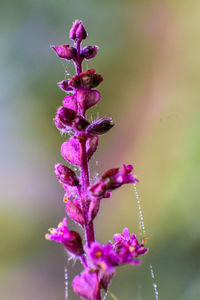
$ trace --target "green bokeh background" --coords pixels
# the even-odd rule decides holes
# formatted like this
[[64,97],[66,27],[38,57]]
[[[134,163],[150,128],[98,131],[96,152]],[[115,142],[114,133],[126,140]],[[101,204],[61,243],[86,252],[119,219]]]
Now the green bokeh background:
[[[103,75],[104,81],[100,88],[102,99],[96,108],[90,109],[89,113],[93,119],[103,115],[112,116],[116,125],[106,136],[100,138],[100,146],[91,163],[91,172],[93,176],[111,167],[116,167],[124,163],[133,163],[140,182],[137,186],[142,202],[147,234],[147,244],[149,251],[140,267],[125,266],[119,269],[112,283],[111,290],[119,300],[155,300],[149,268],[149,264],[153,265],[160,300],[200,300],[200,212],[199,196],[200,120],[199,116],[200,80],[200,2],[181,0],[148,1],[130,0],[41,0],[19,0],[11,2],[0,0],[0,84],[1,120],[0,133],[1,137],[0,156],[1,171],[0,178],[1,186],[0,193],[1,199],[0,222],[1,227],[0,264],[0,300],[64,300],[64,266],[68,265],[69,277],[69,287],[74,274],[80,273],[80,264],[68,263],[61,246],[44,240],[44,235],[49,227],[56,226],[64,215],[63,192],[53,173],[54,164],[63,161],[60,155],[60,147],[64,139],[60,135],[51,121],[65,94],[57,88],[56,83],[64,78],[74,74],[73,66],[58,59],[48,45],[69,42],[67,32],[75,18],[82,19],[90,35],[84,44],[96,44],[100,46],[98,56],[92,61],[85,64],[84,68],[94,68]],[[97,239],[102,242],[107,242],[115,232],[121,232],[126,225],[139,235],[137,206],[133,187],[127,185],[114,192],[111,199],[103,200],[100,213],[95,221]],[[70,286],[69,300],[79,299],[72,291]]]

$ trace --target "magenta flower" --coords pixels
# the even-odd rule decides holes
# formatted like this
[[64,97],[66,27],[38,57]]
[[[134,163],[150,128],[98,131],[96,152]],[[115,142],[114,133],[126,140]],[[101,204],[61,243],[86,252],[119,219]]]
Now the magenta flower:
[[73,288],[76,293],[85,299],[90,300],[101,300],[100,291],[100,289],[98,277],[96,272],[91,272],[88,268],[81,273],[81,275],[77,275],[74,279],[72,285],[73,283]]
[[90,248],[87,248],[86,252],[88,256],[88,262],[91,268],[98,268],[102,271],[103,275],[105,273],[111,273],[114,271],[116,266],[119,265],[119,258],[114,249],[112,244],[101,245],[99,242],[93,242]]
[[78,256],[82,255],[84,253],[83,251],[82,240],[80,236],[77,232],[73,231],[69,231],[67,227],[67,218],[64,218],[62,222],[59,223],[57,228],[50,228],[49,231],[50,233],[45,236],[47,240],[52,240],[59,243],[63,244],[67,251]]
[[123,165],[122,171],[118,169],[120,168],[114,168],[109,170],[104,173],[99,181],[89,188],[89,192],[90,192],[92,196],[103,198],[107,198],[109,194],[107,193],[119,187],[124,184],[139,182],[137,181],[139,180],[130,173],[134,170],[133,169],[132,165]]
[[51,46],[59,57],[63,59],[72,60],[75,66],[76,74],[72,77],[59,82],[58,86],[65,92],[65,96],[62,102],[63,106],[59,107],[53,120],[56,126],[61,133],[71,135],[63,143],[61,147],[61,153],[67,164],[55,164],[55,174],[60,183],[61,183],[65,193],[63,201],[65,204],[65,211],[69,218],[79,225],[85,234],[85,241],[83,241],[79,233],[68,229],[67,224],[67,218],[64,218],[57,228],[50,228],[48,234],[46,234],[46,239],[61,243],[73,259],[80,259],[84,269],[81,274],[75,277],[72,284],[75,292],[81,297],[87,300],[102,300],[102,290],[107,290],[115,273],[116,268],[122,265],[127,264],[133,265],[140,263],[138,257],[146,253],[148,248],[144,248],[144,239],[140,244],[135,234],[130,235],[127,228],[124,229],[123,234],[115,234],[114,237],[115,244],[110,242],[104,245],[96,241],[93,221],[99,212],[102,198],[109,198],[114,190],[125,184],[136,183],[139,181],[133,173],[133,166],[124,164],[121,169],[117,168],[108,169],[95,183],[91,180],[89,170],[89,162],[95,153],[97,149],[100,136],[106,133],[114,126],[112,118],[108,117],[103,117],[93,122],[88,121],[86,114],[87,110],[95,105],[101,100],[101,93],[95,89],[103,81],[103,77],[93,69],[83,71],[82,66],[83,60],[89,60],[97,56],[98,46],[89,46],[81,47],[81,41],[87,38],[87,33],[81,21],[75,20],[69,34],[69,38],[74,41],[73,45],[64,44],[59,46]]
[[139,243],[135,234],[130,235],[128,228],[124,228],[123,233],[121,234],[114,234],[113,238],[115,242],[115,246],[114,244],[115,251],[118,255],[120,262],[120,264],[138,264],[141,262],[138,260],[134,258],[136,258],[140,255],[146,254],[145,253],[149,250],[146,248],[144,248],[144,240],[140,243]]

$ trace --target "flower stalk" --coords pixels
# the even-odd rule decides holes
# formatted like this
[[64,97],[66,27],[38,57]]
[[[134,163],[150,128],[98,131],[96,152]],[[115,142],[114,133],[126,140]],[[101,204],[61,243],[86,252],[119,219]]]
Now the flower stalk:
[[69,34],[69,38],[74,42],[74,45],[68,45],[52,46],[52,48],[60,58],[73,61],[75,66],[76,75],[70,79],[64,80],[58,83],[58,86],[67,94],[63,100],[63,105],[58,110],[54,119],[54,123],[61,133],[70,133],[70,138],[61,145],[61,154],[69,164],[78,166],[80,173],[80,177],[68,166],[60,164],[55,165],[55,172],[56,176],[61,183],[65,191],[64,199],[66,212],[69,218],[81,226],[85,234],[85,242],[78,232],[69,230],[66,216],[59,224],[57,228],[50,228],[45,238],[62,244],[68,253],[75,259],[79,258],[84,268],[83,272],[75,277],[72,284],[74,290],[78,295],[87,300],[102,300],[101,291],[107,291],[117,267],[125,264],[136,265],[140,264],[139,256],[144,254],[148,251],[144,246],[144,239],[139,243],[135,234],[130,234],[128,229],[124,227],[123,234],[114,234],[113,241],[103,245],[95,240],[94,224],[93,222],[99,211],[102,200],[111,197],[112,192],[124,184],[135,183],[139,181],[133,174],[133,165],[123,165],[122,168],[115,168],[108,170],[93,184],[91,184],[89,169],[89,161],[97,149],[99,136],[108,132],[114,125],[111,118],[104,117],[91,123],[86,119],[86,111],[100,101],[101,97],[100,93],[95,89],[103,80],[102,76],[92,69],[83,72],[82,64],[84,59],[88,60],[94,58],[97,54],[98,50],[98,46],[89,46],[81,47],[82,40],[86,39],[87,33],[81,21],[75,20]]

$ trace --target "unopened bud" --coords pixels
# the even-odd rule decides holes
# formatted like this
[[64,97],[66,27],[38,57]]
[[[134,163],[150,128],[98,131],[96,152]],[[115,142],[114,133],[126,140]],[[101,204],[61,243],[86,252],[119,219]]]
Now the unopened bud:
[[78,40],[76,39],[82,40],[86,38],[87,37],[87,33],[81,21],[77,20],[74,22],[69,34],[69,38],[72,40]]
[[57,228],[50,228],[49,231],[51,233],[46,234],[45,236],[47,240],[52,240],[59,243],[63,244],[66,249],[67,250],[72,253],[78,256],[82,255],[84,253],[81,236],[76,232],[74,231],[69,231],[67,227],[67,218],[64,218],[62,222],[59,223]]
[[73,122],[73,128],[74,128],[79,131],[85,130],[90,123],[84,118],[80,116],[77,116]]
[[93,69],[92,69],[81,73],[75,76],[69,81],[69,85],[74,88],[78,88],[82,87],[89,88],[93,88],[99,85],[103,80],[102,76],[100,74],[96,74],[96,71]]
[[57,114],[56,112],[58,118],[63,124],[64,125],[70,126],[72,125],[72,121],[73,121],[76,115],[75,111],[71,109],[64,107],[60,107],[57,112]]
[[55,167],[55,174],[58,179],[61,183],[70,185],[71,186],[78,186],[79,184],[79,182],[76,176],[75,172],[66,166],[61,164],[56,164]]
[[81,52],[81,55],[83,58],[88,60],[93,58],[97,55],[98,47],[99,46],[87,46],[83,48]]
[[56,116],[53,120],[53,121],[57,128],[58,129],[62,131],[63,130],[65,130],[65,127],[62,123],[57,115]]
[[81,236],[76,232],[74,231],[71,231],[64,233],[63,238],[63,244],[68,251],[78,256],[82,255],[84,253],[83,249]]
[[65,59],[70,60],[76,57],[77,53],[76,49],[73,47],[69,45],[62,45],[58,46],[51,46],[51,48],[55,51],[58,56]]
[[62,81],[57,83],[61,90],[68,92],[73,90],[69,85],[69,83],[68,85],[69,80],[64,80]]
[[87,131],[88,134],[95,134],[99,135],[104,134],[111,129],[114,125],[112,122],[112,118],[104,117],[94,122],[88,126]]
[[78,198],[75,198],[73,201],[73,202],[69,200],[69,202],[68,200],[65,207],[66,209],[66,211],[69,217],[82,226],[85,224],[85,221],[83,212]]

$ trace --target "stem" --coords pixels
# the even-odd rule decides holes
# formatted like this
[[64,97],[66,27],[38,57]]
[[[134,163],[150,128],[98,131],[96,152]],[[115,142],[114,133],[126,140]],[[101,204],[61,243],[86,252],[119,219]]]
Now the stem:
[[84,255],[83,254],[80,258],[81,261],[84,267],[87,268],[88,266]]
[[82,153],[81,160],[82,160],[81,167],[81,175],[82,181],[81,192],[84,210],[85,220],[85,224],[86,238],[88,247],[91,245],[89,244],[95,240],[94,232],[94,229],[93,222],[90,222],[90,224],[88,224],[88,214],[87,195],[87,190],[89,186],[89,172],[87,155],[86,150],[86,139],[83,139],[81,142]]
[[80,74],[82,71],[82,59],[80,55],[81,45],[81,40],[77,40],[75,44],[76,44],[77,53],[77,57],[75,62],[76,72],[78,74]]
[[[85,137],[80,137],[81,149],[81,180],[82,178],[81,192],[80,190],[81,196],[82,206],[84,211],[85,225],[85,229],[86,239],[88,247],[89,247],[91,242],[95,241],[94,229],[93,222],[90,222],[90,224],[88,224],[88,215],[87,194],[87,190],[89,186],[89,180],[90,182],[89,173],[88,160],[87,156],[86,147],[86,137],[84,136]],[[82,71],[82,63],[83,59],[80,55],[81,51],[81,40],[77,40],[75,43],[76,48],[77,52],[77,57],[74,61],[77,75],[81,73]],[[80,112],[80,115],[84,117],[84,112]]]

